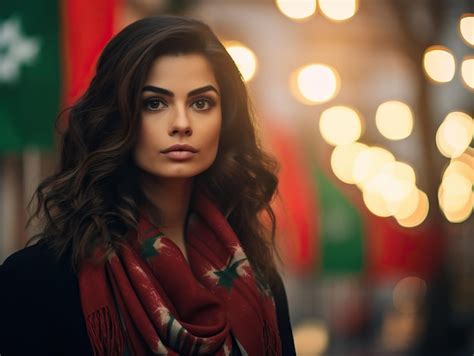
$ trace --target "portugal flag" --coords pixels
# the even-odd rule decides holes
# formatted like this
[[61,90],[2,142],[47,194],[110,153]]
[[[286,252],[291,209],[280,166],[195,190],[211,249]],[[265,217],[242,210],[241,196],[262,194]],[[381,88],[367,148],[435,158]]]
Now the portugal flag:
[[120,13],[120,0],[104,0],[92,2],[77,0],[49,1],[5,0],[0,7],[0,152],[17,152],[27,148],[39,148],[48,149],[52,147],[54,123],[60,108],[72,103],[81,93],[87,87],[99,54],[116,29],[117,17]]

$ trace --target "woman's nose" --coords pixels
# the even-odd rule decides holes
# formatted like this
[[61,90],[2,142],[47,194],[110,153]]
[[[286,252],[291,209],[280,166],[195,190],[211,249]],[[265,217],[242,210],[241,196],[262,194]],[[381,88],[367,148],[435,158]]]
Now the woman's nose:
[[170,128],[170,135],[173,136],[177,134],[180,135],[184,135],[188,136],[192,135],[192,131],[191,124],[188,114],[185,107],[177,107],[176,111],[176,115],[175,115]]

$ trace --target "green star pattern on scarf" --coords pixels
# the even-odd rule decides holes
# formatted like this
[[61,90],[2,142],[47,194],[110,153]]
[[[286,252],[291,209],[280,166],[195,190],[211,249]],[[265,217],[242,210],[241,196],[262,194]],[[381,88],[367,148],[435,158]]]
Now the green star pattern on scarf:
[[215,271],[214,274],[219,278],[218,283],[218,285],[224,287],[228,290],[232,288],[234,280],[238,278],[239,276],[237,269],[241,263],[242,263],[247,260],[247,258],[243,258],[243,259],[237,261],[231,264],[226,266],[222,271]]
[[144,240],[143,240],[142,244],[141,253],[144,258],[149,258],[155,256],[159,254],[157,250],[154,245],[157,239],[158,239],[164,236],[164,234],[163,233],[159,233],[156,235],[151,237]]

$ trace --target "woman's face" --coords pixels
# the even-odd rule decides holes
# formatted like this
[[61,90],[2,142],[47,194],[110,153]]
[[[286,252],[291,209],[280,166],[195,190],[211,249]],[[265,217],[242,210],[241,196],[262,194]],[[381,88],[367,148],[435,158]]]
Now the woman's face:
[[[140,169],[149,174],[158,178],[189,178],[197,175],[209,168],[216,158],[222,120],[221,111],[220,91],[210,65],[205,57],[199,54],[187,54],[183,55],[166,55],[157,58],[152,65],[145,84],[142,90],[142,111],[140,129],[138,140],[134,153],[135,162]],[[174,145],[188,145],[179,147],[171,147]]]

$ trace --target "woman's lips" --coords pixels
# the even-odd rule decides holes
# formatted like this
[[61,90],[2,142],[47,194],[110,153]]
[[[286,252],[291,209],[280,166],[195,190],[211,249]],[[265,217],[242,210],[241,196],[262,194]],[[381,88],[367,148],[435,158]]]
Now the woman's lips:
[[194,152],[189,151],[185,150],[181,150],[181,151],[176,150],[174,151],[170,151],[165,153],[161,153],[163,154],[169,158],[173,160],[180,161],[187,160],[193,157],[196,153]]

